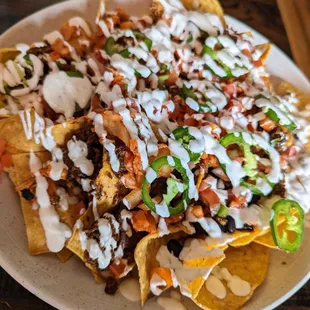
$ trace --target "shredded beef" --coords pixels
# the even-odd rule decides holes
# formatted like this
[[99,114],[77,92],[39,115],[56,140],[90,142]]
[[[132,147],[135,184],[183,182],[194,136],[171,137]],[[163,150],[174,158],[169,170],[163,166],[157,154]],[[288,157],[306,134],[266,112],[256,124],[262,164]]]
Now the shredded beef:
[[120,163],[120,167],[118,172],[116,174],[119,178],[127,172],[127,170],[125,166],[125,159],[126,147],[125,145],[120,139],[116,138],[115,141],[115,152],[118,159]]
[[[94,172],[91,179],[95,179],[99,173],[101,168],[102,168],[103,148],[96,133],[92,131],[92,126],[89,124],[81,126],[80,130],[75,135],[77,140],[83,141],[87,144],[88,148],[88,153],[87,158],[91,160],[94,166]],[[63,158],[64,162],[68,167],[68,180],[76,183],[81,184],[81,178],[87,178],[88,176],[82,173],[79,168],[75,167],[68,155],[68,151],[66,148],[63,153]]]
[[277,184],[274,188],[272,192],[269,196],[276,195],[274,194],[281,196],[281,197],[285,197],[286,191],[285,187],[285,183],[286,182],[282,181],[281,182]]
[[33,47],[29,49],[27,53],[29,54],[33,54],[37,56],[41,54],[51,53],[50,52],[52,51],[51,46],[45,46],[41,47]]

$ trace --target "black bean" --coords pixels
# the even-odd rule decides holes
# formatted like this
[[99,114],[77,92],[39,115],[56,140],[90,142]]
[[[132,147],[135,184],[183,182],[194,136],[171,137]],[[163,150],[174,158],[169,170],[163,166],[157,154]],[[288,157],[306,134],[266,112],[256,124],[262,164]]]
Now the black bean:
[[254,204],[258,202],[260,198],[260,196],[258,195],[253,194],[252,198],[249,204]]
[[29,190],[31,189],[25,189],[21,191],[22,197],[27,200],[30,201],[34,199],[35,197],[35,195]]
[[167,247],[168,249],[170,253],[171,253],[176,257],[178,258],[180,254],[181,250],[182,252],[183,246],[176,240],[172,239],[168,242]]
[[229,233],[234,233],[236,229],[235,221],[234,218],[228,215],[226,218],[227,220],[227,229]]
[[118,283],[116,279],[112,277],[108,277],[106,282],[105,293],[109,294],[110,295],[114,295],[116,292],[118,288]]
[[218,217],[220,216],[215,216],[214,219],[216,221],[220,228],[222,232],[227,233],[228,231],[227,223],[227,219],[226,218]]
[[194,225],[195,230],[197,234],[205,234],[205,231],[198,222],[191,223]]
[[242,231],[253,231],[254,229],[253,225],[245,224],[244,225],[242,228],[238,228],[237,230]]

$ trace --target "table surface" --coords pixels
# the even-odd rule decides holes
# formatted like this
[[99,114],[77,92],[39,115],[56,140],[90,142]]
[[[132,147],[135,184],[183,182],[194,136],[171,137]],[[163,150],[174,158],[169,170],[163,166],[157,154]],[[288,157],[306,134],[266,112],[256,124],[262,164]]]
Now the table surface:
[[[287,54],[291,57],[291,52],[288,40],[276,0],[220,0],[226,13],[246,23],[267,37]],[[42,310],[50,310],[55,309],[39,299],[25,289],[12,278],[0,267],[0,310],[14,309],[33,310],[39,309]],[[0,0],[0,34],[14,24],[24,17],[40,9],[60,1],[54,0],[22,0]],[[302,289],[277,309],[285,310],[287,309],[294,310],[299,310],[310,309],[310,281]]]

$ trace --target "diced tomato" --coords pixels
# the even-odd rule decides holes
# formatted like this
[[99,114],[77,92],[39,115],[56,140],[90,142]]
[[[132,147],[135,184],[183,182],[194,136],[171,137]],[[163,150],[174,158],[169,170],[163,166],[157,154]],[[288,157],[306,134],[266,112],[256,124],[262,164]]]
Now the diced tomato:
[[49,54],[52,61],[54,61],[54,62],[61,58],[61,57],[60,53],[53,51],[55,52],[52,52]]
[[199,125],[199,121],[191,117],[189,118],[188,118],[184,121],[184,125],[196,127],[200,126]]
[[168,79],[167,79],[165,84],[168,86],[172,86],[175,85],[176,82],[178,78],[178,73],[177,75],[176,71],[172,71],[169,75]]
[[247,201],[247,197],[245,196],[236,197],[232,192],[233,191],[229,191],[228,196],[228,200],[230,200],[230,205],[228,205],[232,208],[242,208],[245,204]]
[[142,210],[138,210],[140,211],[134,212],[132,219],[133,227],[136,231],[145,231],[150,233],[154,233],[156,230],[156,222],[154,218],[150,213],[150,212]]
[[124,18],[122,19],[123,16],[125,16],[126,13],[124,12],[123,11],[124,15],[122,16],[118,15],[112,15],[111,18],[113,22],[113,23],[114,26],[118,26],[119,25],[121,21],[125,21],[129,19],[127,18],[128,19]]
[[151,275],[152,273],[152,277],[154,273],[155,273],[166,282],[167,287],[165,288],[171,287],[173,284],[171,272],[171,270],[167,268],[163,267],[157,267],[153,269]]
[[207,165],[209,167],[216,168],[220,166],[219,162],[216,156],[214,155],[204,153],[206,154],[203,156],[203,160],[206,166]]
[[228,84],[230,85],[226,85],[222,87],[223,91],[231,97],[235,96],[236,94],[236,86],[233,84]]
[[2,155],[1,159],[1,163],[4,167],[8,168],[13,166],[13,164],[12,155],[7,153],[6,153]]
[[210,188],[207,189],[199,193],[200,198],[204,204],[211,206],[210,207],[210,209],[216,208],[220,203],[220,200],[217,194]]
[[293,145],[287,149],[285,153],[286,153],[288,157],[292,157],[296,156],[299,152],[300,151],[298,147],[294,145]]
[[128,29],[132,29],[134,28],[133,23],[129,21],[124,21],[126,22],[122,22],[120,25],[120,29],[124,30]]
[[276,128],[276,126],[277,126],[275,122],[268,118],[266,118],[264,119],[259,121],[260,126],[265,130],[268,132],[269,132]]
[[51,46],[53,51],[56,52],[62,56],[60,57],[66,58],[70,57],[70,50],[68,46],[66,45],[62,39],[58,38]]
[[260,59],[255,61],[253,60],[252,62],[255,67],[259,67],[263,65],[262,61]]
[[121,21],[125,21],[129,20],[129,16],[122,8],[118,8],[116,9],[117,15]]
[[285,156],[281,155],[280,156],[280,166],[282,169],[286,169],[288,165],[287,160],[286,162]]
[[250,51],[246,49],[244,49],[243,48],[242,53],[248,57],[252,57],[250,56],[252,55]]
[[197,206],[193,206],[191,211],[193,215],[197,218],[201,218],[204,217],[204,214],[202,206],[198,205]]
[[183,214],[172,216],[169,217],[165,219],[165,221],[167,225],[167,226],[171,224],[174,224],[180,221],[184,218],[184,212]]
[[66,25],[61,28],[61,32],[63,36],[65,41],[70,41],[76,32],[77,31],[77,27],[76,26],[72,26]]
[[113,263],[108,266],[109,269],[113,275],[117,278],[121,276],[124,272],[126,265],[121,261],[120,260],[119,264]]

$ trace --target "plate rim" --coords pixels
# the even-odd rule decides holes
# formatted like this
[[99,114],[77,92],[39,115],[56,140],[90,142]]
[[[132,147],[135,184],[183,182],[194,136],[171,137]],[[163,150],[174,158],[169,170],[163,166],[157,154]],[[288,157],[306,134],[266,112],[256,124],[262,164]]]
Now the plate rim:
[[[69,309],[66,305],[59,301],[58,298],[54,298],[50,295],[45,293],[41,294],[41,288],[33,282],[28,280],[28,278],[21,275],[17,272],[14,272],[14,268],[10,264],[9,260],[0,254],[0,265],[10,276],[27,290],[40,299],[52,306],[58,309]],[[0,43],[12,31],[20,27],[30,19],[33,19],[35,15],[40,14],[46,11],[53,10],[54,8],[68,5],[69,6],[71,2],[75,2],[75,0],[69,0],[47,6],[36,11],[31,14],[26,16],[5,31],[0,36]],[[297,284],[282,296],[269,305],[263,308],[263,310],[270,310],[280,305],[297,292],[310,278],[310,272],[308,272]],[[280,54],[285,57],[285,59],[289,64],[289,66],[293,66],[305,85],[310,89],[310,82],[306,76],[290,57],[275,44],[271,43],[275,53]],[[250,30],[255,35],[268,42],[271,42],[268,38],[247,24],[229,15],[225,14],[225,19],[226,17],[231,25],[238,24]]]

